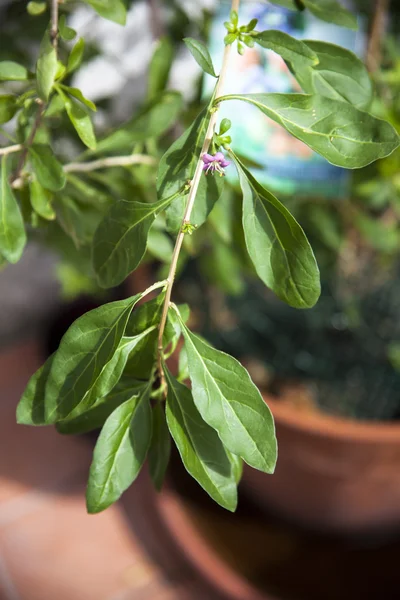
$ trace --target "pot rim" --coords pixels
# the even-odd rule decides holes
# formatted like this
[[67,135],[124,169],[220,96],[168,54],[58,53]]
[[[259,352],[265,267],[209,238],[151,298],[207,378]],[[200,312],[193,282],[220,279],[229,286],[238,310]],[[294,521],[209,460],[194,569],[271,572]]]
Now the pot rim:
[[158,510],[162,516],[163,521],[178,546],[196,570],[203,577],[216,589],[223,593],[230,600],[277,600],[270,595],[265,595],[239,574],[224,560],[201,533],[192,520],[188,511],[179,500],[170,483],[167,481],[163,493],[157,496],[155,502]]
[[299,430],[304,433],[317,436],[349,441],[373,443],[386,445],[391,444],[400,445],[400,422],[372,421],[359,421],[331,415],[321,412],[304,412],[277,400],[263,392],[263,397],[271,410],[275,420],[278,425],[282,425],[293,430]]

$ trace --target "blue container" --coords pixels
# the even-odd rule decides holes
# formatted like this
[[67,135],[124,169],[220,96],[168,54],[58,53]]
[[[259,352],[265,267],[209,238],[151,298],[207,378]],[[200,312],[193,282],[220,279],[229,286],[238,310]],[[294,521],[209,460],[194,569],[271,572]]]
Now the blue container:
[[[259,164],[262,168],[252,170],[260,182],[279,193],[338,198],[348,194],[351,174],[346,170],[333,166],[303,143],[294,138],[279,125],[264,115],[256,108],[243,102],[231,101],[221,105],[220,116],[230,118],[233,125],[229,133],[232,137],[232,147],[237,152]],[[245,24],[253,18],[258,18],[257,30],[278,29],[298,39],[314,39],[334,43],[349,49],[360,55],[364,51],[365,37],[361,29],[356,32],[324,22],[312,16],[308,11],[296,12],[271,5],[266,2],[247,1],[241,4],[240,23]],[[234,45],[224,92],[240,94],[271,92],[302,92],[281,57],[256,45],[253,49],[246,48],[244,57],[239,55]],[[229,20],[230,2],[221,2],[213,21],[210,37],[210,50],[216,69],[221,64],[224,47],[223,40],[226,31],[222,22]],[[207,76],[205,83],[205,95],[210,96],[216,80]],[[233,181],[236,175],[232,169],[228,169],[227,175]]]

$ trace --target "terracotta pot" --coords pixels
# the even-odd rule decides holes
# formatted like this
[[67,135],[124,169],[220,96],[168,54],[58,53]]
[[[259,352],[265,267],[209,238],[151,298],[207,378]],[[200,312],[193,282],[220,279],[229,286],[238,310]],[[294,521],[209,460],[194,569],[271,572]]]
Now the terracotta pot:
[[260,506],[299,525],[319,531],[338,533],[394,532],[400,530],[400,424],[388,422],[359,422],[333,417],[317,412],[305,413],[281,401],[265,397],[275,418],[279,450],[277,469],[272,477],[249,468],[245,469],[243,480],[243,491]]
[[149,554],[169,577],[173,577],[173,572],[178,573],[182,584],[182,600],[264,600],[275,600],[271,595],[265,595],[259,591],[221,557],[215,547],[209,543],[196,523],[179,494],[168,483],[161,494],[156,494],[146,471],[142,472],[139,478],[123,497],[122,502],[135,533]]

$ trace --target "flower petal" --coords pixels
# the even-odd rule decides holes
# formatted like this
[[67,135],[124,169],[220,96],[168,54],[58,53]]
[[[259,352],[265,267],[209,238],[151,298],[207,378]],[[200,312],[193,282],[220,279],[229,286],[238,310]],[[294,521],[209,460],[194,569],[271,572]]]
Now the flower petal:
[[216,160],[218,162],[224,161],[225,159],[225,158],[222,152],[217,152],[215,155],[214,160]]
[[205,164],[207,164],[214,161],[215,160],[214,156],[211,155],[207,153],[205,153],[204,155],[203,153],[202,159]]

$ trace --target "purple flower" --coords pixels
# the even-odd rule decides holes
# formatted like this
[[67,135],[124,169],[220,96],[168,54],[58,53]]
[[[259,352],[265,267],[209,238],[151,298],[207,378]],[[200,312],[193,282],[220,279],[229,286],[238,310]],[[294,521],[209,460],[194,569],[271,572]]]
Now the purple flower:
[[226,160],[222,152],[217,152],[214,156],[210,154],[203,154],[202,159],[204,163],[203,168],[203,172],[204,170],[207,175],[210,171],[211,173],[218,172],[222,176],[225,174],[224,169],[231,163]]

